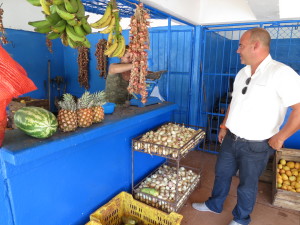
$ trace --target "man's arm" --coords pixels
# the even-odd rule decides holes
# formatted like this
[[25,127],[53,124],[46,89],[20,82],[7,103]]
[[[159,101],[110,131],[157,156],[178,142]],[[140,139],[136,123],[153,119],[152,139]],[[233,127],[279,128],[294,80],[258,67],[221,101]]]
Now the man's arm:
[[230,109],[230,105],[229,105],[226,112],[223,122],[222,121],[221,126],[223,126],[224,128],[220,128],[218,138],[218,140],[221,144],[227,132],[227,128],[225,128],[226,121],[227,121],[228,116]]
[[276,150],[280,150],[282,148],[284,141],[292,135],[298,130],[300,129],[300,103],[298,103],[296,104],[291,106],[292,110],[287,122],[281,130],[276,134],[272,137],[270,138],[269,142],[268,142],[271,147]]
[[131,70],[132,66],[132,64],[130,63],[120,63],[122,64],[117,63],[113,63],[111,64],[110,64],[108,73],[110,74],[114,74],[121,73]]

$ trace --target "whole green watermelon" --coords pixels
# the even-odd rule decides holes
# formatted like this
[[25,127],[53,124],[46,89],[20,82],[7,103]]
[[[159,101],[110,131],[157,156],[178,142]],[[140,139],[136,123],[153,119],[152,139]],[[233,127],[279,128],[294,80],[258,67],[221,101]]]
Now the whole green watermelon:
[[14,118],[14,122],[16,126],[27,134],[33,137],[40,138],[47,138],[51,136],[56,132],[58,124],[57,120],[54,114],[47,110],[39,107],[28,106],[30,107],[24,107],[20,109],[15,113]]

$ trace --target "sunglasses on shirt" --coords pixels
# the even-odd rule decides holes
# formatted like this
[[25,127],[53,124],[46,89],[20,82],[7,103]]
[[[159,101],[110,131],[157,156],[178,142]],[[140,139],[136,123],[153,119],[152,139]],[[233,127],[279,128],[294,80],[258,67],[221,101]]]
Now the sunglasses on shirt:
[[242,90],[242,94],[246,94],[248,87],[249,84],[251,80],[251,77],[247,78],[247,79],[245,83],[246,85]]

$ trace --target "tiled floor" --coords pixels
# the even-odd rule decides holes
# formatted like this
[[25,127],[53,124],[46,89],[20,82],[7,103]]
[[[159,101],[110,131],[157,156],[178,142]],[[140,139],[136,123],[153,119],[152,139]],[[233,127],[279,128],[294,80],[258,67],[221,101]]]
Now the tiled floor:
[[[225,202],[224,209],[221,214],[215,214],[207,212],[200,212],[193,209],[191,205],[194,202],[203,202],[209,197],[213,186],[214,178],[214,168],[217,156],[213,154],[197,151],[192,151],[182,160],[182,164],[197,168],[200,167],[202,171],[201,183],[195,191],[191,195],[188,200],[179,213],[183,215],[182,225],[228,225],[232,218],[231,212],[236,203],[236,193],[238,182],[238,178],[234,176],[229,195]],[[251,225],[300,225],[300,212],[291,210],[284,209],[272,206],[271,201],[272,197],[271,184],[262,182],[260,182],[256,203],[253,213],[251,215],[252,220]]]

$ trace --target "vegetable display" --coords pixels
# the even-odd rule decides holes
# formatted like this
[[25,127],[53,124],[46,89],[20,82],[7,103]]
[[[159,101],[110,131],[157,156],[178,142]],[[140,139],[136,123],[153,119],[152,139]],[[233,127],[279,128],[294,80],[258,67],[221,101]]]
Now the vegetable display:
[[87,21],[87,16],[85,16],[85,10],[81,0],[26,0],[30,3],[35,6],[41,6],[42,10],[45,15],[45,20],[30,22],[28,24],[34,27],[36,32],[43,33],[47,34],[47,39],[52,40],[60,37],[62,42],[65,46],[69,46],[75,48],[82,46],[90,48],[90,43],[86,37],[86,35],[91,33],[91,28]]
[[[144,179],[135,190],[135,198],[155,207],[167,212],[176,211],[181,205],[198,183],[200,179],[200,175],[190,169],[180,166],[178,173],[176,167],[165,164],[159,168],[156,172]],[[177,189],[177,200],[176,197],[176,187]]]
[[184,156],[187,152],[195,147],[199,142],[199,141],[204,139],[205,133],[201,128],[196,130],[186,125],[176,124],[172,123],[168,123],[163,125],[156,130],[149,131],[143,135],[139,138],[133,140],[133,146],[134,150],[141,151],[152,154],[161,155],[161,156],[176,159],[180,156]]
[[47,138],[51,136],[56,132],[58,124],[57,120],[54,114],[47,110],[39,107],[35,107],[29,106],[31,107],[24,107],[20,109],[15,113],[14,118],[14,122],[17,128],[18,128],[27,134],[33,137],[40,138]]
[[136,7],[135,12],[130,21],[130,35],[129,39],[130,39],[129,47],[128,51],[132,54],[132,62],[133,66],[131,70],[131,74],[128,89],[129,93],[140,94],[142,98],[141,102],[146,103],[148,94],[146,90],[146,81],[145,83],[146,78],[148,65],[147,64],[148,58],[148,54],[146,50],[149,49],[149,38],[148,27],[150,24],[150,22],[146,20],[150,18],[149,14],[143,7],[143,3],[139,3]]

